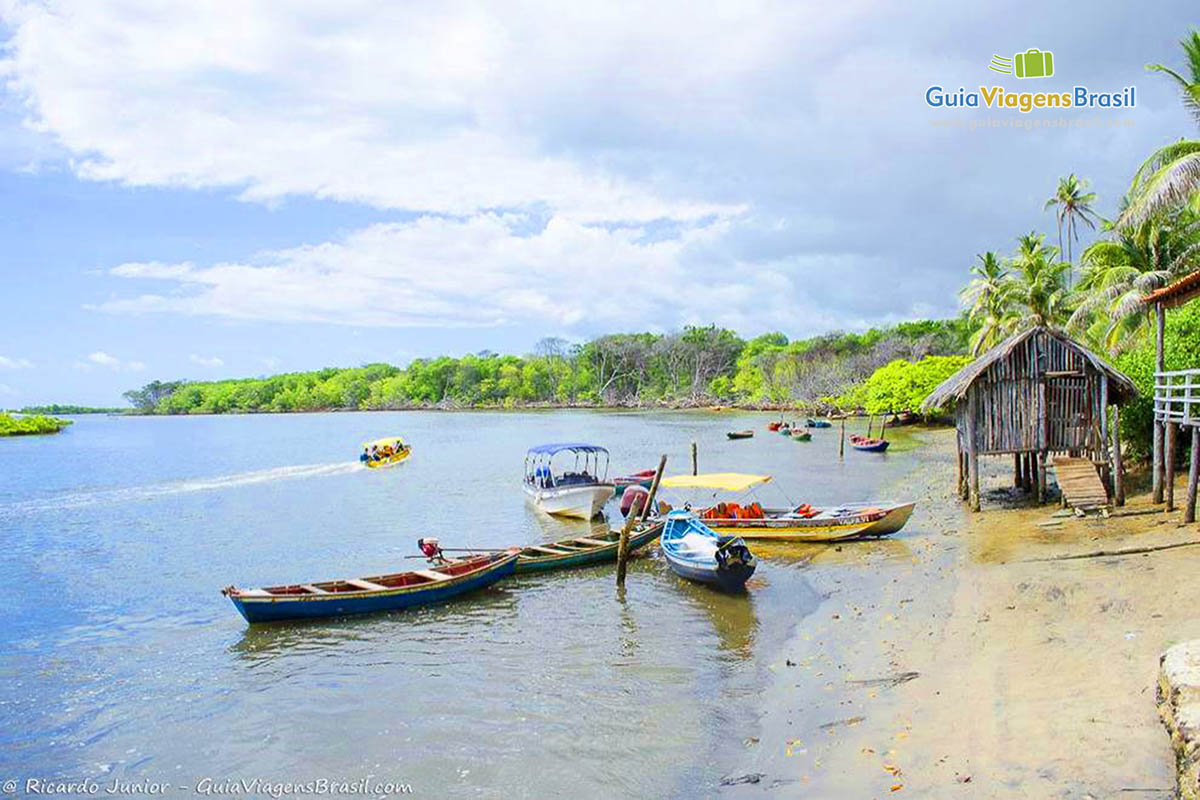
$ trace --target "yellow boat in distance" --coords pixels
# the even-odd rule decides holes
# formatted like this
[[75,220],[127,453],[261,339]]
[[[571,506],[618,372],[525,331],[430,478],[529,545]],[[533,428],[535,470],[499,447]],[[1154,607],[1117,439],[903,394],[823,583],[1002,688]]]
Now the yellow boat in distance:
[[403,437],[395,436],[379,439],[363,444],[363,450],[359,457],[360,461],[368,467],[374,469],[392,466],[402,462],[408,458],[413,448],[404,442]]
[[764,507],[757,502],[733,503],[716,501],[715,492],[744,493],[771,481],[772,476],[734,473],[713,473],[700,475],[681,475],[664,478],[660,485],[665,489],[705,489],[714,491],[713,503],[695,511],[706,526],[722,534],[739,536],[745,539],[797,542],[828,542],[885,536],[899,530],[908,522],[916,503],[850,503],[821,508],[805,504],[794,508]]

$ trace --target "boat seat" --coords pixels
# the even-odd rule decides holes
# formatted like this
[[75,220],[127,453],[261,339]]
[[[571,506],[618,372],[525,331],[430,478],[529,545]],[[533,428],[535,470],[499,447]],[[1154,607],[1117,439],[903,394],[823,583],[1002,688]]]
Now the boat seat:
[[255,588],[257,589],[246,589],[238,590],[238,596],[247,597],[268,597],[277,596],[263,589]]
[[313,594],[329,594],[329,592],[325,590],[319,588],[312,585],[301,585],[301,589],[302,588],[309,592]]
[[581,537],[573,540],[573,541],[595,546],[608,546],[615,543],[612,541],[606,541]]
[[432,581],[440,581],[451,580],[450,576],[429,570],[415,570],[414,574],[424,577]]
[[552,549],[548,547],[533,545],[524,548],[527,549],[533,550],[544,553],[556,555],[562,555],[569,551],[558,549]]
[[388,589],[388,587],[368,581],[359,579],[348,579],[344,582],[348,584],[367,591],[383,591]]

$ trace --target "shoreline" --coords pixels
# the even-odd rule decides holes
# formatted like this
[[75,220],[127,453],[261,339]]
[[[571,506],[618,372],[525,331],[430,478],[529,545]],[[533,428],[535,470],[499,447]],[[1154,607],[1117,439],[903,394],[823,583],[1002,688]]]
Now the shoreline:
[[888,550],[860,542],[814,557],[809,579],[825,600],[770,661],[771,683],[763,694],[756,730],[741,738],[756,740],[722,764],[726,780],[748,780],[722,789],[722,797],[753,796],[765,787],[786,786],[813,796],[1044,797],[1174,797],[1175,759],[1154,702],[1161,654],[1175,642],[1200,637],[1200,621],[1192,614],[1188,587],[1200,564],[1200,546],[1095,557],[1096,552],[1168,546],[1200,540],[1198,526],[1178,524],[1182,511],[1164,514],[1139,493],[1109,519],[1064,517],[1056,506],[1004,507],[1012,472],[1002,458],[985,461],[985,511],[971,515],[954,493],[952,433],[923,430],[920,461],[905,488],[918,502],[918,513]]

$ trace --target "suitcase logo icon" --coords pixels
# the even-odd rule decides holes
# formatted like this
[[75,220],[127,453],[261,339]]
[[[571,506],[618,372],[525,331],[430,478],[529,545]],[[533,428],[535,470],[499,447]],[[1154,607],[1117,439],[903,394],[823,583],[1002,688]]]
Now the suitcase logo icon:
[[1052,52],[1032,48],[1022,53],[1018,53],[1011,58],[993,55],[988,67],[993,71],[1006,74],[1011,74],[1020,79],[1049,77],[1054,74],[1054,62]]

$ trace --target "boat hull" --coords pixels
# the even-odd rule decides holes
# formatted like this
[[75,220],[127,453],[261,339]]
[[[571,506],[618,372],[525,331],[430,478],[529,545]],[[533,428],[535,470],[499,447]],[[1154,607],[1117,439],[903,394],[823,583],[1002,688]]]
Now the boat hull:
[[[673,512],[668,515],[660,543],[660,549],[669,566],[679,577],[727,591],[740,591],[755,569],[757,563],[741,541],[728,542],[729,538],[721,536],[689,513]],[[708,547],[715,549],[715,544],[742,549],[746,560],[736,564],[720,563],[711,550],[689,550],[686,543],[690,537],[697,535],[709,543]]]
[[411,450],[395,455],[387,459],[364,462],[369,469],[380,469],[394,466],[403,462],[409,457]]
[[338,594],[263,597],[259,596],[231,595],[230,599],[245,619],[252,624],[293,620],[324,618],[390,611],[443,602],[459,595],[487,587],[514,573],[518,556],[513,552],[485,568],[468,574],[441,581],[436,584],[400,587],[383,591],[353,592]]
[[891,534],[901,530],[909,519],[915,507],[915,502],[893,506],[883,506],[885,514],[879,519],[864,519],[859,517],[795,519],[767,516],[762,519],[732,520],[705,520],[705,524],[717,533],[736,536],[749,540],[769,540],[795,542],[824,542],[863,538],[874,538]]
[[613,484],[602,483],[582,486],[571,486],[545,489],[533,487],[526,484],[524,488],[527,496],[539,510],[552,515],[590,520],[599,515],[605,504],[616,494]]
[[[579,567],[608,562],[616,561],[619,545],[619,538],[610,545],[556,555],[523,549],[515,568],[518,574],[537,573]],[[656,523],[630,533],[628,551],[631,555],[658,538],[662,529],[662,523]],[[552,548],[573,540],[561,540],[557,542],[548,543],[545,547]]]

